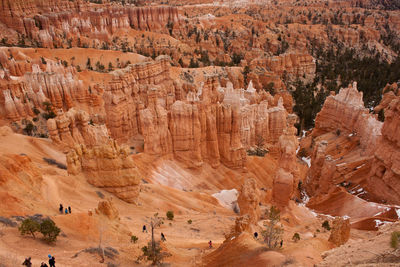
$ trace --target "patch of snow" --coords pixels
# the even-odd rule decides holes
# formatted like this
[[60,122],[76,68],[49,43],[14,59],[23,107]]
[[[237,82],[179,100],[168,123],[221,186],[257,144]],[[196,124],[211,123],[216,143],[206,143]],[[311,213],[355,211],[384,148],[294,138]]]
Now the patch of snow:
[[375,225],[377,228],[381,226],[386,224],[390,224],[392,222],[383,221],[376,219],[375,220],[374,219]]
[[347,215],[345,215],[341,217],[345,220],[349,219],[351,218]]
[[216,198],[220,204],[222,206],[226,208],[231,209],[233,210],[237,204],[238,192],[236,189],[233,189],[229,190],[222,190],[218,193],[212,194],[212,196]]
[[365,163],[361,165],[357,167],[355,168],[358,169],[359,169],[365,165]]
[[302,157],[301,159],[305,162],[306,162],[309,168],[311,165],[311,158],[309,157]]
[[399,220],[400,218],[400,209],[395,209],[395,210],[397,214]]
[[232,240],[236,238],[234,235],[230,240]]
[[351,137],[353,136],[353,133],[352,133],[347,136]]

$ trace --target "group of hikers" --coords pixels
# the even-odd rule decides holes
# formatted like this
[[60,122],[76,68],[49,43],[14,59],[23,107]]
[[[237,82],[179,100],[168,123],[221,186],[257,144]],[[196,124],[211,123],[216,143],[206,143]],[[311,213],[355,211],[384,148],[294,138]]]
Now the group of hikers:
[[[148,232],[146,226],[147,225],[143,225],[142,229],[142,233],[146,232],[147,233]],[[161,241],[164,241],[165,243],[166,239],[165,236],[161,231]]]
[[[50,254],[48,255],[49,261],[48,259],[49,265],[48,265],[44,262],[41,263],[40,267],[55,267],[55,257],[50,255]],[[29,258],[26,258],[24,262],[21,264],[28,267],[31,267],[32,266],[31,257],[27,257]]]
[[71,214],[71,208],[69,205],[67,209],[66,207],[64,211],[64,208],[62,204],[60,204],[59,209],[60,214],[64,214],[65,211],[65,214]]

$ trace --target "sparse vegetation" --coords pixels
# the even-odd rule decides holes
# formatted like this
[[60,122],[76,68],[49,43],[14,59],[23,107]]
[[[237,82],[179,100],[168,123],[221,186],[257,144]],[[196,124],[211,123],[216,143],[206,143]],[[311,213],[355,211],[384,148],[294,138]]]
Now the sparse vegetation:
[[30,218],[26,218],[21,224],[18,229],[22,236],[23,235],[30,234],[34,239],[35,237],[35,233],[40,231],[40,224]]
[[137,243],[138,239],[138,237],[134,235],[132,235],[131,238],[131,243]]
[[271,208],[265,212],[267,221],[264,222],[264,226],[266,227],[266,230],[262,231],[263,239],[264,237],[263,242],[266,244],[269,249],[273,249],[278,247],[279,244],[282,239],[283,232],[283,228],[279,225],[280,221],[280,211],[275,206],[271,206]]
[[56,225],[51,219],[44,219],[40,224],[40,231],[43,235],[44,236],[44,240],[50,243],[55,242],[61,230]]
[[300,239],[300,237],[299,233],[294,233],[293,237],[292,238],[292,239],[294,242],[298,242]]
[[393,249],[397,249],[399,248],[400,236],[400,231],[395,231],[391,233],[391,239],[390,244]]
[[142,255],[138,257],[137,261],[141,261],[141,260],[145,259],[152,262],[152,265],[160,265],[162,262],[164,258],[171,256],[172,255],[166,252],[162,252],[162,250],[160,246],[160,242],[156,242],[154,236],[154,229],[158,228],[162,223],[163,225],[163,219],[157,215],[159,214],[157,212],[151,219],[150,225],[151,229],[151,241],[149,241],[147,246],[142,247],[142,251],[143,253]]
[[331,230],[331,228],[329,223],[326,219],[322,224],[322,227],[329,231]]
[[39,221],[33,218],[27,218],[22,221],[22,222],[18,229],[22,236],[28,234],[33,235],[31,236],[35,238],[35,233],[38,232],[42,233],[43,237],[43,239],[47,242],[51,243],[56,241],[57,237],[61,231],[52,220],[48,218],[43,220]]
[[264,157],[267,152],[268,154],[268,150],[264,148],[265,144],[265,140],[264,139],[261,135],[257,135],[256,138],[256,140],[255,149],[251,149],[247,151],[247,152],[248,155],[252,155],[260,157]]
[[190,218],[187,222],[188,224],[192,224],[192,220]]
[[166,216],[168,220],[173,220],[174,219],[174,215],[173,211],[167,211]]

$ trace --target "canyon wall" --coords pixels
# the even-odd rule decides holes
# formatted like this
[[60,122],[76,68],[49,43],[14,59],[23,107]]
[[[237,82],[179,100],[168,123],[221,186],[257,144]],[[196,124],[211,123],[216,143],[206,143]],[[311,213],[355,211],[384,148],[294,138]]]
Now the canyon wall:
[[48,1],[30,0],[27,4],[26,1],[4,1],[0,3],[0,21],[8,27],[25,36],[37,42],[42,46],[51,48],[62,45],[65,39],[76,40],[78,35],[81,38],[86,37],[103,41],[109,41],[113,33],[120,29],[124,29],[133,28],[138,30],[159,31],[167,33],[166,27],[167,23],[174,23],[178,25],[178,10],[174,7],[143,7],[125,6],[109,4],[99,5],[88,4],[83,1],[78,1],[56,0]]
[[102,188],[107,191],[114,194],[121,199],[130,203],[136,203],[140,188],[141,177],[131,157],[129,148],[123,146],[119,146],[116,141],[110,141],[102,145],[97,145],[90,148],[83,145],[76,145],[67,155],[67,159],[68,173],[74,175],[82,173],[90,184]]
[[311,157],[311,165],[309,173],[310,178],[307,184],[307,191],[310,195],[323,194],[328,194],[332,185],[343,185],[347,187],[347,191],[360,197],[379,202],[396,204],[400,204],[400,198],[398,192],[400,188],[399,163],[399,143],[398,132],[400,125],[398,118],[400,112],[399,97],[390,90],[386,93],[377,109],[384,109],[385,119],[383,123],[377,120],[377,115],[371,114],[364,106],[362,99],[362,93],[357,91],[356,84],[347,88],[341,89],[338,95],[328,97],[321,111],[316,118],[315,128],[312,133],[313,145],[313,151]]

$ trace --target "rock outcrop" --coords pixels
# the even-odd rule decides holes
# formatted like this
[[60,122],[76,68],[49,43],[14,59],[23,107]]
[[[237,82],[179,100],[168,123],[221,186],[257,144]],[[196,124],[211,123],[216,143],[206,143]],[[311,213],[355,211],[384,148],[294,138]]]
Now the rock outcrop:
[[81,38],[87,37],[104,41],[108,41],[117,30],[133,28],[139,30],[158,31],[167,33],[168,29],[164,26],[168,23],[174,23],[178,25],[179,20],[177,7],[138,7],[106,4],[101,6],[101,8],[92,8],[86,3],[82,1],[52,0],[45,3],[34,0],[27,1],[5,1],[0,3],[0,21],[12,29],[23,35],[32,39],[42,46],[52,48],[56,45],[59,46],[63,43],[62,35],[75,40],[77,35]]
[[74,109],[76,108],[72,108],[63,114],[62,109],[59,113],[56,118],[47,120],[47,126],[49,133],[49,135],[53,142],[62,146],[67,149],[72,148],[76,145],[83,144],[89,147],[108,142],[109,138],[108,130],[104,124],[99,124],[95,125],[90,121],[89,116],[85,111]]
[[336,245],[336,246],[340,246],[344,244],[349,240],[350,236],[350,220],[348,219],[344,219],[340,217],[336,217],[332,223],[332,227],[331,232],[329,239],[329,241]]
[[98,214],[102,214],[111,220],[119,219],[119,213],[116,207],[115,207],[111,198],[108,199],[103,201],[98,202],[98,206],[95,210],[96,213]]
[[109,141],[107,144],[99,145],[89,148],[84,145],[78,145],[67,154],[68,173],[75,175],[82,173],[90,184],[103,189],[114,194],[121,199],[130,203],[135,203],[139,194],[141,177],[132,159],[129,155],[129,148],[125,147],[121,147],[114,141]]
[[248,215],[250,223],[256,224],[258,222],[261,213],[259,205],[260,201],[260,193],[257,187],[256,182],[253,178],[249,178],[251,179],[246,179],[240,190],[239,195],[237,200],[240,210],[240,216]]
[[391,203],[399,205],[400,203],[400,138],[399,134],[400,128],[400,97],[393,99],[385,110],[385,120],[382,129],[382,139],[376,147],[373,160],[371,166],[370,176],[368,180],[369,186],[367,188],[377,196]]

